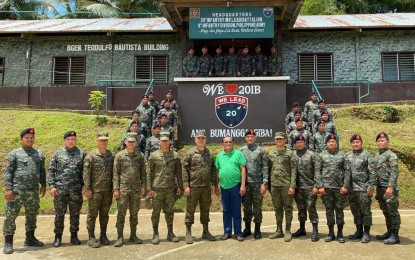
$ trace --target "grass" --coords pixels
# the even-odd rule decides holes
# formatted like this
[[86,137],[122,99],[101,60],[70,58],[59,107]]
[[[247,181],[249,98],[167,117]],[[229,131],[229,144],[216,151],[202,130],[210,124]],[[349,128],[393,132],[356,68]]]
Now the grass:
[[[340,148],[345,152],[350,151],[349,139],[352,134],[357,133],[362,135],[365,148],[374,154],[376,150],[375,137],[380,131],[385,131],[390,137],[392,150],[397,153],[400,160],[399,168],[400,174],[398,181],[400,192],[400,204],[402,208],[415,208],[415,178],[414,174],[415,164],[415,113],[415,105],[363,105],[361,106],[351,106],[333,109],[335,121],[340,137]],[[35,147],[39,149],[46,155],[46,167],[54,151],[63,146],[63,134],[70,129],[76,131],[78,136],[78,147],[90,152],[95,146],[95,134],[99,131],[105,131],[110,134],[109,147],[115,153],[119,148],[119,144],[129,120],[120,118],[108,118],[108,123],[104,126],[98,126],[94,116],[67,112],[50,111],[2,110],[0,114],[0,120],[4,126],[0,132],[0,158],[5,158],[6,154],[19,146],[19,131],[27,127],[34,127],[36,131],[36,140]],[[45,198],[41,199],[41,214],[53,214],[53,200],[47,192]],[[263,210],[273,210],[271,199],[268,192],[264,198]],[[186,199],[182,197],[176,201],[175,211],[181,211],[185,209]],[[220,211],[220,199],[214,196],[211,208],[212,211]],[[210,144],[209,149],[215,154],[222,150],[221,146]],[[178,153],[182,154],[191,147],[184,146]],[[115,201],[110,209],[113,214],[116,210]],[[86,201],[81,212],[85,213],[87,208]],[[3,169],[5,161],[0,159],[1,170]],[[0,196],[0,203],[4,204],[4,196]],[[4,210],[1,206],[0,215],[4,214]],[[377,208],[377,202],[372,203]]]

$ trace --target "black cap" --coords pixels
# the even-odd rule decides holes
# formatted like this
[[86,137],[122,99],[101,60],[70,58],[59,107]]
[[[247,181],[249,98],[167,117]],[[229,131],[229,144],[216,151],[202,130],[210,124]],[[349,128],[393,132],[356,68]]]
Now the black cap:
[[337,140],[336,137],[336,135],[332,133],[326,137],[325,142],[326,143],[330,140],[334,140],[332,139]]
[[389,140],[388,135],[386,133],[382,132],[380,133],[376,136],[376,141],[381,138],[387,138],[385,139]]
[[153,125],[152,129],[159,128],[161,127],[161,125],[157,123]]
[[322,103],[326,103],[324,99],[323,99],[319,101],[318,104]]
[[355,140],[359,140],[363,142],[361,135],[357,134],[355,134],[351,136],[350,141],[351,142]]
[[250,135],[252,135],[256,136],[256,132],[252,129],[248,130],[245,134],[245,136]]
[[300,140],[304,140],[305,142],[305,140],[304,136],[300,134],[301,135],[296,136],[296,139],[295,137],[294,142],[296,142]]
[[142,99],[147,98],[148,99],[149,98],[148,95],[144,95],[143,94]]
[[33,134],[34,136],[35,132],[34,128],[27,128],[23,130],[20,132],[20,137],[22,137],[27,134]]
[[292,107],[295,107],[300,106],[300,103],[298,102],[294,102],[292,105]]
[[63,139],[65,139],[72,136],[76,137],[76,132],[74,131],[69,131],[65,133],[63,137]]

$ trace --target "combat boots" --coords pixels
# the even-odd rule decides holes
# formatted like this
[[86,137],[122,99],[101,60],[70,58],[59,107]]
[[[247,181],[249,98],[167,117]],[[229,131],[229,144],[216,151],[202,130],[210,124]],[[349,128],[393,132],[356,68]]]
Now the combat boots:
[[158,225],[154,225],[153,228],[153,233],[152,244],[156,245],[160,243],[159,235],[158,230]]
[[398,244],[400,243],[400,239],[398,234],[399,230],[399,229],[395,230],[391,230],[391,233],[389,238],[384,240],[384,244],[389,245]]
[[379,240],[384,240],[388,239],[391,235],[391,231],[388,225],[387,227],[387,232],[382,235],[376,235],[376,239]]
[[35,237],[34,232],[35,231],[30,231],[26,232],[26,238],[24,244],[25,246],[42,247],[44,246],[44,243],[40,241]]
[[371,241],[370,236],[370,226],[364,226],[363,237],[362,235],[361,243],[369,243]]
[[291,235],[294,237],[306,236],[305,223],[305,221],[300,221],[300,228],[294,233]]
[[335,239],[334,230],[334,225],[328,225],[329,231],[328,235],[325,238],[325,242],[330,242]]
[[55,238],[53,243],[52,246],[53,247],[60,247],[62,244],[62,234],[55,234]]
[[193,242],[193,238],[191,232],[191,224],[186,224],[186,233],[185,240],[187,244],[193,244],[194,240]]
[[13,235],[6,235],[5,238],[5,242],[3,252],[5,254],[12,254],[13,252]]
[[338,228],[337,235],[337,241],[340,243],[345,243],[345,240],[343,236],[343,225],[338,224],[337,227]]
[[208,225],[209,224],[203,224],[203,228],[202,239],[205,239],[210,241],[214,241],[217,239],[209,232]]
[[255,223],[254,238],[256,239],[260,239],[262,238],[261,229],[260,231],[261,227],[261,223]]
[[103,245],[110,245],[110,242],[106,234],[107,228],[108,227],[101,227],[100,242]]
[[78,238],[78,233],[76,232],[71,232],[71,235],[70,240],[71,244],[76,245],[80,245],[81,243],[81,242]]
[[131,231],[130,235],[129,242],[136,244],[142,244],[143,242],[143,240],[139,239],[136,234],[136,227],[132,227],[130,229]]
[[317,242],[319,239],[318,227],[318,223],[312,223],[313,230],[312,232],[311,241],[313,242]]
[[287,224],[286,222],[286,227],[284,239],[285,242],[290,242],[292,239],[291,228],[291,224]]
[[251,222],[245,222],[245,228],[242,233],[243,238],[244,237],[247,237],[251,235],[252,235],[251,228]]
[[276,232],[270,235],[269,238],[272,239],[280,238],[284,237],[284,235],[282,231],[282,222],[277,222],[277,228]]
[[100,241],[95,238],[94,232],[95,231],[87,229],[89,230],[88,231],[89,238],[87,243],[89,247],[94,248],[99,248],[100,246]]
[[117,240],[114,245],[114,247],[122,247],[123,245],[123,228],[118,228],[117,231]]
[[168,241],[176,243],[179,242],[179,238],[175,236],[175,234],[173,232],[173,224],[168,224],[168,232],[167,239]]
[[348,238],[351,240],[355,240],[362,239],[363,235],[363,227],[360,223],[359,225],[356,225],[356,231],[353,235],[349,235]]

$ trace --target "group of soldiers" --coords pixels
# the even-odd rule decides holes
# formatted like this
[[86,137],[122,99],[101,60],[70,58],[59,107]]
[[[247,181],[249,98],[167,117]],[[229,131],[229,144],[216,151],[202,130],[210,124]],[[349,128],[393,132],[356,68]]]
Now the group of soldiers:
[[255,48],[255,52],[251,55],[249,52],[249,47],[245,46],[236,53],[234,45],[228,48],[228,54],[224,55],[222,46],[217,46],[213,58],[208,52],[208,46],[203,46],[201,50],[203,54],[199,57],[195,56],[195,51],[193,46],[188,49],[188,55],[183,60],[183,70],[186,77],[241,77],[264,76],[278,76],[280,71],[281,60],[278,56],[276,47],[274,44],[270,49],[270,54],[267,58],[261,51],[261,46],[258,44]]

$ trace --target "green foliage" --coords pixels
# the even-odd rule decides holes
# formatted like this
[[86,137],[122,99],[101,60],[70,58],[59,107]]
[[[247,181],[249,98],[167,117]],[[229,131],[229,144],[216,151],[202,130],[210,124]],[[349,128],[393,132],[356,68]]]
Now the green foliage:
[[338,4],[339,3],[335,0],[305,0],[303,6],[301,10],[301,15],[325,15],[344,14],[345,12],[343,6]]
[[395,123],[403,121],[407,117],[415,113],[415,106],[410,106],[378,105],[363,105],[361,106],[354,106],[341,109],[336,113],[335,117],[340,117],[345,115],[349,115],[359,119],[368,120],[372,120],[380,122],[389,123]]
[[89,95],[88,103],[94,111],[98,118],[99,115],[103,106],[103,102],[107,95],[106,95],[101,91],[91,91],[91,92]]

